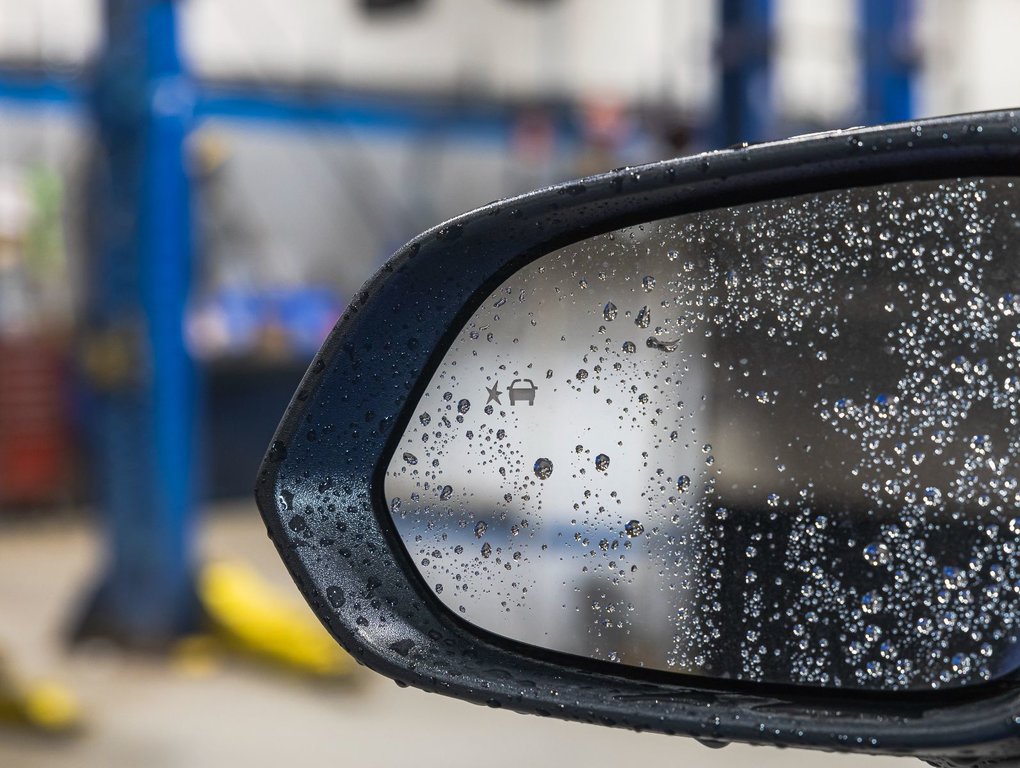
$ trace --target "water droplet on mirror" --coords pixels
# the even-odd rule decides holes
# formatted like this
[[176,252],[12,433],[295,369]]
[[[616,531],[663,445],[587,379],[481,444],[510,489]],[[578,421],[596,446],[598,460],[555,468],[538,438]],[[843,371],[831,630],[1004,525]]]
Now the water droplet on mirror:
[[440,490],[440,499],[445,501],[450,499],[453,493],[453,488],[449,485],[444,485]]
[[474,533],[477,538],[481,538],[485,533],[487,529],[487,524],[483,521],[479,521],[474,528]]
[[603,309],[603,316],[606,321],[611,321],[615,319],[618,313],[618,309],[616,305],[611,302],[607,302]]
[[864,612],[873,614],[881,610],[882,604],[882,597],[873,591],[864,594],[861,598],[861,607]]
[[544,480],[549,478],[553,471],[553,463],[547,458],[540,458],[535,461],[533,468],[534,473],[539,479]]
[[687,491],[690,487],[691,483],[691,478],[686,475],[680,475],[677,479],[677,491],[682,493]]
[[1011,316],[1020,312],[1020,295],[1011,293],[1007,293],[998,299],[997,305],[1000,312],[1006,316]]
[[891,553],[887,545],[881,542],[877,542],[866,545],[863,551],[864,559],[869,565],[876,566],[888,564],[891,558]]
[[607,471],[610,463],[610,459],[605,453],[600,453],[595,458],[595,466],[598,471],[603,472]]
[[625,524],[625,532],[628,537],[633,538],[640,536],[644,531],[644,527],[638,520],[631,520]]
[[490,543],[484,542],[481,548],[481,556],[488,559],[491,555],[492,548]]
[[418,464],[418,459],[413,453],[407,452],[403,452],[403,460],[408,464],[412,466]]
[[660,340],[654,337],[649,337],[646,341],[646,346],[658,350],[669,353],[675,352],[678,347],[680,340],[670,341]]
[[575,378],[582,381],[588,378],[588,372],[586,369],[580,368],[575,375]]
[[634,321],[637,326],[643,329],[648,327],[651,321],[651,312],[647,306],[643,306],[637,314]]
[[470,403],[468,399],[460,399],[457,405],[457,409],[460,414],[466,414],[470,409]]
[[631,341],[626,341],[622,344],[622,348],[625,353],[631,354],[636,352],[636,345]]
[[645,291],[650,291],[655,288],[656,281],[654,277],[650,275],[646,275],[642,280],[642,284]]

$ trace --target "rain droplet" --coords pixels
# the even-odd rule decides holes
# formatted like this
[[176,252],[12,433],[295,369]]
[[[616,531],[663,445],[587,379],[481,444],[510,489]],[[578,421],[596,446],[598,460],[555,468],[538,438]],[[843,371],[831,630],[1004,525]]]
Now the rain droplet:
[[636,315],[634,322],[638,327],[643,329],[648,327],[651,321],[651,314],[649,309],[647,306],[643,306]]
[[690,487],[691,483],[691,478],[686,475],[680,475],[677,479],[677,491],[682,493],[687,491]]
[[882,597],[873,591],[864,594],[861,598],[861,607],[864,612],[873,614],[881,610],[882,604]]
[[605,453],[601,453],[596,456],[595,461],[595,466],[598,471],[605,472],[608,468],[610,463],[610,459]]
[[491,552],[492,548],[490,542],[484,542],[481,548],[481,553],[482,557],[487,558],[491,557]]
[[641,535],[644,531],[644,527],[638,520],[631,520],[625,524],[625,533],[630,538],[634,538]]
[[888,564],[891,558],[891,554],[888,546],[880,542],[867,544],[863,551],[865,561],[870,565],[875,566]]
[[655,288],[656,279],[652,276],[648,275],[643,278],[642,283],[645,291],[650,291]]
[[445,501],[450,499],[453,493],[453,489],[451,485],[446,485],[441,488],[440,493],[440,499]]
[[649,337],[646,341],[646,346],[651,348],[670,353],[674,352],[678,347],[680,339],[670,341],[660,340],[654,337]]
[[470,409],[470,403],[468,399],[460,399],[457,405],[458,412],[462,414],[466,414]]
[[535,474],[539,479],[544,480],[549,478],[553,471],[553,463],[547,458],[540,458],[535,461],[533,469]]
[[1020,309],[1020,296],[1012,293],[1005,293],[998,301],[998,308],[1003,315],[1010,316],[1016,314]]
[[403,452],[403,459],[407,464],[411,465],[415,465],[418,463],[418,459],[413,453],[407,452]]
[[487,529],[487,524],[483,521],[479,521],[474,528],[474,533],[477,538],[481,538],[485,533]]
[[636,352],[636,345],[631,341],[625,341],[622,345],[623,351],[630,354]]
[[603,309],[603,316],[606,321],[611,321],[616,318],[618,311],[617,306],[611,302],[607,302]]

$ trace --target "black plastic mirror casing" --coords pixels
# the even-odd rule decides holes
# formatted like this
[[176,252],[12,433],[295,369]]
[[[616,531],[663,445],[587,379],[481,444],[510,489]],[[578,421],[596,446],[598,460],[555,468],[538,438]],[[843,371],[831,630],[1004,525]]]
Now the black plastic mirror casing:
[[299,588],[332,635],[360,662],[402,684],[521,712],[725,742],[730,741],[891,755],[914,755],[944,765],[985,765],[1020,755],[1020,681],[1002,681],[955,692],[869,694],[719,681],[652,672],[540,650],[488,634],[449,612],[421,580],[393,526],[382,491],[382,475],[422,391],[451,342],[481,301],[524,264],[567,244],[621,227],[685,213],[814,192],[908,180],[1020,175],[1020,112],[994,112],[827,133],[623,169],[491,204],[425,232],[398,251],[353,300],[310,367],[281,422],[258,475],[256,495],[268,531]]

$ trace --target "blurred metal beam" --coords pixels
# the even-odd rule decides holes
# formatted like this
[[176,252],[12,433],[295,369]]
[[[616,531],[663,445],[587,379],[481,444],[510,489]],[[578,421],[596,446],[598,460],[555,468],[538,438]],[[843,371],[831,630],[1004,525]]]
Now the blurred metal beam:
[[862,38],[860,44],[863,88],[862,119],[865,125],[908,120],[914,117],[914,77],[919,64],[913,34],[916,6],[914,0],[860,0],[861,28]]
[[720,0],[719,7],[721,31],[717,53],[720,74],[718,103],[710,138],[715,147],[726,147],[742,142],[755,142],[771,138],[774,129],[771,60],[772,38],[772,0]]
[[284,128],[355,131],[397,135],[428,136],[443,135],[461,140],[502,143],[510,139],[518,111],[510,106],[407,95],[361,93],[327,87],[307,88],[267,84],[242,84],[209,82],[202,84],[195,112],[199,118],[272,124]]
[[83,85],[76,77],[37,68],[0,66],[0,105],[7,106],[58,108],[74,112],[84,112],[83,106],[85,101]]
[[[313,87],[281,83],[241,83],[221,81],[194,81],[194,119],[196,123],[213,120],[269,125],[287,130],[348,131],[416,137],[441,135],[459,140],[486,143],[505,143],[511,140],[517,119],[522,112],[533,112],[536,105],[485,101],[477,99],[354,91],[327,85]],[[15,105],[48,107],[54,104],[85,113],[83,107],[89,99],[87,86],[80,77],[32,68],[0,65],[0,106]],[[555,119],[558,140],[567,144],[578,139],[569,104],[547,105]]]
[[194,96],[192,84],[178,54],[175,0],[106,0],[106,43],[97,64],[89,103],[97,129],[98,149],[90,181],[91,231],[82,362],[92,399],[91,452],[102,516],[107,529],[108,555],[104,574],[78,628],[77,636],[102,636],[127,646],[162,647],[196,626],[199,616],[193,580],[192,532],[197,389],[194,368],[185,345],[183,322],[190,281],[192,228],[189,183],[185,165],[185,142],[192,123]]

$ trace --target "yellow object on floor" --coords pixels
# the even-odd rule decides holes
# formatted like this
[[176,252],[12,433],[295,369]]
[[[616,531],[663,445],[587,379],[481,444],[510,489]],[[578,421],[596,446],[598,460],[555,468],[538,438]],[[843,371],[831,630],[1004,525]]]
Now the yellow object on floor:
[[[201,571],[199,578],[199,596],[208,617],[212,623],[215,636],[231,648],[315,677],[339,679],[348,677],[355,671],[356,663],[329,635],[305,604],[262,579],[253,568],[241,562],[228,561],[208,564]],[[184,655],[201,668],[203,650],[185,646]]]
[[64,687],[56,683],[45,681],[21,684],[0,662],[0,725],[7,725],[47,734],[61,735],[76,731],[82,724],[81,712],[75,697]]

